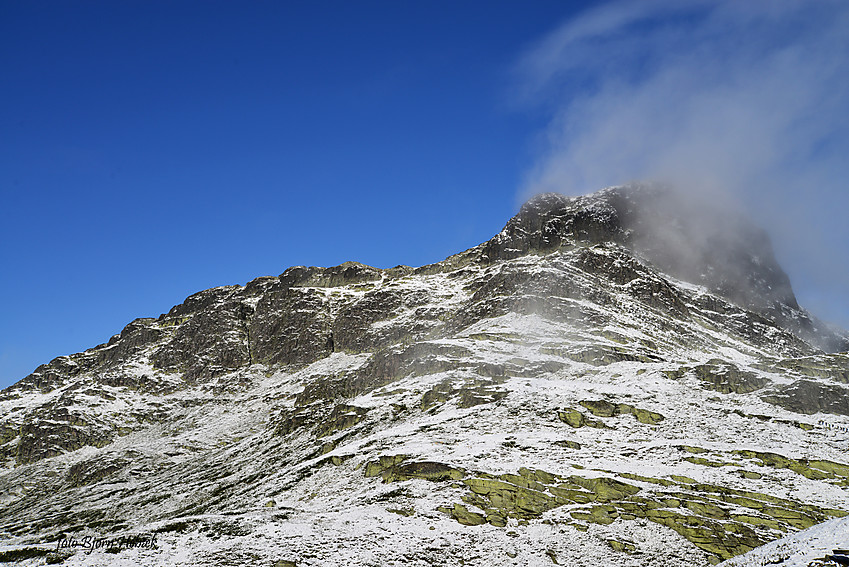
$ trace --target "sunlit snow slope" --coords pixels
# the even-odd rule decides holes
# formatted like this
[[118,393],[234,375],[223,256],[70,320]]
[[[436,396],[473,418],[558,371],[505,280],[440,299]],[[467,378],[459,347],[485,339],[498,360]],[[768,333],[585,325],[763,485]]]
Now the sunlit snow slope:
[[[48,363],[0,395],[0,561],[73,565],[669,565],[711,565],[813,526],[844,526],[849,510],[849,342],[800,308],[764,234],[731,213],[692,206],[663,188],[628,185],[577,198],[551,194],[535,197],[490,241],[432,266],[380,270],[352,262],[333,268],[290,268],[280,276],[200,292],[156,319],[137,319],[104,345]],[[122,537],[155,538],[148,547],[61,545],[87,537],[117,540]]]

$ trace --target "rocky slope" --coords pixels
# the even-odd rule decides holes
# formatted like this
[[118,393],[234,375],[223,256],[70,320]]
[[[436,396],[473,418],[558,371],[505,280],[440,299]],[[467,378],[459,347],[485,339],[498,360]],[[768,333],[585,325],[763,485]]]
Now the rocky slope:
[[[382,270],[351,262],[332,268],[291,267],[281,275],[199,292],[157,318],[136,319],[107,343],[79,354],[56,358],[0,394],[0,560],[24,564],[125,565],[705,565],[725,560],[792,533],[849,514],[849,358],[847,336],[828,329],[798,306],[788,278],[775,261],[766,234],[727,212],[692,206],[662,188],[629,185],[575,198],[552,194],[535,197],[491,240],[436,264]],[[87,549],[85,538],[153,537],[151,546]]]

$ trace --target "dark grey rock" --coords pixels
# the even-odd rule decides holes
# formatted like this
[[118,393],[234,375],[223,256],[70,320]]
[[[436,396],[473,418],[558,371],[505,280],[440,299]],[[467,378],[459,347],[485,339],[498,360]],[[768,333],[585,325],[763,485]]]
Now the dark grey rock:
[[817,382],[810,380],[799,380],[791,384],[777,389],[776,393],[760,396],[764,400],[794,412],[810,415],[820,412],[842,415],[849,415],[849,389],[840,385]]

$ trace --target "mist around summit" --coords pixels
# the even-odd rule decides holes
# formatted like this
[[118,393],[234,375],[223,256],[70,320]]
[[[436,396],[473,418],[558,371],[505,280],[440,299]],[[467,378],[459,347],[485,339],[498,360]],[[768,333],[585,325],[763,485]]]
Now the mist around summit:
[[849,290],[849,264],[843,252],[849,233],[842,211],[849,210],[849,162],[844,158],[849,152],[849,8],[844,2],[694,1],[653,0],[645,2],[607,2],[568,21],[528,49],[516,66],[515,101],[521,106],[537,109],[550,117],[549,127],[535,142],[538,157],[520,193],[520,202],[537,193],[550,191],[578,195],[637,180],[664,182],[692,195],[697,202],[720,200],[734,205],[770,233],[777,253],[809,310],[849,328],[849,312],[836,310]]

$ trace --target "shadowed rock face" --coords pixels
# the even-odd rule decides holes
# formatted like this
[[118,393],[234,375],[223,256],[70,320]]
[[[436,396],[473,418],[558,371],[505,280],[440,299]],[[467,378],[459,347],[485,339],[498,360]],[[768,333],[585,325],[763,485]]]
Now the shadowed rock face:
[[500,233],[483,245],[482,257],[489,262],[514,258],[533,252],[548,252],[574,241],[591,242],[623,242],[626,235],[617,209],[607,198],[581,197],[573,198],[558,194],[548,193],[536,196],[524,204],[517,215],[511,219]]
[[[196,293],[157,319],[136,319],[105,345],[43,365],[17,385],[47,390],[83,371],[103,371],[114,368],[152,348],[150,358],[156,368],[181,373],[189,381],[204,380],[250,364],[309,364],[336,351],[365,352],[383,349],[399,341],[425,338],[445,317],[438,306],[428,306],[428,297],[385,288],[369,290],[382,281],[410,275],[415,270],[401,266],[386,271],[350,261],[332,268],[293,266],[278,277],[260,277],[243,287],[227,286]],[[606,189],[581,198],[548,193],[527,201],[499,234],[480,246],[458,256],[462,265],[484,266],[525,256],[581,246],[580,268],[623,285],[631,283],[633,294],[676,317],[686,316],[686,308],[667,282],[642,265],[639,258],[649,262],[658,272],[704,286],[713,293],[763,317],[826,352],[849,350],[849,339],[834,332],[799,308],[788,278],[775,260],[767,234],[738,215],[704,203],[693,203],[668,188],[636,185]],[[450,327],[456,331],[478,320],[515,310],[556,310],[549,296],[586,297],[604,303],[604,290],[567,289],[575,284],[567,279],[535,277],[523,270],[508,269],[475,283],[473,300],[451,314]],[[320,290],[355,285],[368,292],[354,301],[336,301]],[[391,320],[400,307],[419,307],[417,320],[373,330],[374,323]],[[620,252],[599,254],[589,245],[608,243],[623,247]],[[451,259],[415,272],[437,272],[456,267]],[[715,303],[709,309],[724,309]]]
[[[0,506],[0,533],[43,542],[92,523],[105,531],[153,522],[165,539],[186,530],[247,543],[258,505],[283,529],[295,508],[277,511],[275,502],[306,503],[297,513],[350,510],[366,523],[378,505],[416,526],[414,540],[439,518],[457,525],[525,530],[525,524],[610,528],[640,518],[677,534],[714,559],[729,557],[791,530],[843,514],[849,466],[834,461],[844,416],[849,415],[849,355],[822,352],[845,344],[839,334],[817,332],[817,322],[799,307],[763,233],[732,214],[693,206],[661,188],[610,188],[581,198],[552,194],[536,196],[490,241],[430,266],[379,269],[352,262],[330,268],[296,266],[279,275],[198,292],[159,317],[137,319],[103,345],[52,361],[0,394]],[[808,494],[823,494],[817,506],[777,496],[789,492],[776,472],[801,475]],[[296,531],[285,541],[328,564],[347,564],[349,559],[325,555]],[[641,549],[642,565],[697,565]],[[510,542],[514,536],[480,531],[463,534],[488,550],[483,535]],[[410,553],[443,565],[422,542]],[[638,550],[640,543],[605,543],[604,550]],[[255,548],[243,561],[275,563]],[[337,549],[368,541],[359,532]],[[684,438],[704,441],[704,447],[680,446]],[[373,556],[389,563],[389,546]],[[594,564],[621,564],[607,555]],[[213,557],[203,565],[228,564]],[[519,564],[539,563],[535,555]]]
[[661,271],[689,282],[700,284],[744,307],[765,308],[780,303],[795,310],[799,308],[787,276],[776,262],[767,234],[732,211],[725,211],[704,203],[693,203],[671,189],[652,186],[633,186],[622,188],[610,188],[585,197],[568,197],[551,193],[537,196],[527,202],[500,234],[485,245],[485,255],[493,260],[514,257],[531,252],[546,252],[573,241],[622,243],[650,262]]
[[526,203],[500,234],[483,245],[482,257],[489,261],[503,260],[531,253],[546,253],[573,242],[613,242],[623,245],[664,273],[685,281],[701,285],[740,306],[767,317],[821,349],[832,352],[849,350],[849,339],[830,331],[799,307],[788,277],[776,261],[768,235],[738,213],[709,202],[695,200],[669,188],[650,185],[633,185],[605,189],[589,196],[573,197],[550,193],[536,196]]
[[765,400],[798,413],[811,415],[819,412],[849,415],[849,389],[836,384],[825,384],[808,380],[799,380],[789,385],[779,388],[775,394],[764,396]]
[[[198,292],[158,318],[136,319],[105,345],[43,365],[9,390],[53,391],[83,375],[94,375],[99,384],[157,393],[175,392],[252,365],[303,367],[336,353],[371,353],[363,368],[314,380],[298,396],[298,404],[356,395],[412,373],[417,374],[470,367],[456,349],[424,342],[459,332],[480,321],[510,313],[537,314],[557,321],[591,329],[605,325],[610,316],[603,310],[616,308],[615,292],[623,289],[635,301],[663,314],[663,325],[675,328],[676,322],[693,319],[695,308],[728,330],[756,344],[767,344],[763,330],[774,324],[788,332],[782,339],[798,357],[817,353],[806,342],[821,349],[849,348],[842,336],[817,330],[817,322],[798,307],[786,275],[776,263],[766,234],[734,214],[687,202],[671,190],[650,186],[609,188],[581,198],[546,193],[529,200],[499,234],[481,245],[438,264],[414,270],[403,265],[387,271],[352,262],[329,268],[293,266],[278,277],[260,277],[245,286],[226,286]],[[83,446],[104,444],[116,437],[116,431],[96,421],[73,425],[66,416],[52,419],[53,405],[48,404],[9,430],[19,432],[18,449],[8,446],[2,452],[26,463]],[[453,303],[424,289],[405,289],[392,282],[442,273],[458,279],[466,278],[466,299]],[[562,352],[568,359],[603,365],[619,360],[664,360],[663,354],[653,349],[631,354],[608,347],[587,346]],[[843,413],[839,390],[828,389],[830,402],[823,407],[779,391],[767,399],[774,403],[807,413],[821,409]],[[664,274],[702,285],[714,293],[686,299]],[[558,268],[536,274],[521,259],[544,254]],[[713,386],[719,391],[754,391],[765,384],[750,377],[746,386],[724,386],[725,375]],[[126,369],[141,360],[151,364],[150,372],[130,372]],[[180,377],[166,381],[152,377],[157,371]],[[699,339],[682,331],[682,341]]]

